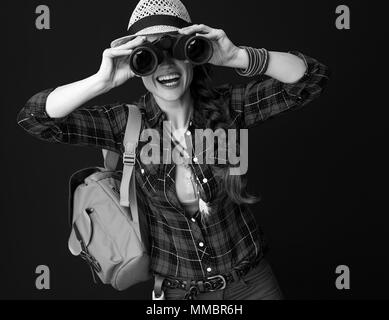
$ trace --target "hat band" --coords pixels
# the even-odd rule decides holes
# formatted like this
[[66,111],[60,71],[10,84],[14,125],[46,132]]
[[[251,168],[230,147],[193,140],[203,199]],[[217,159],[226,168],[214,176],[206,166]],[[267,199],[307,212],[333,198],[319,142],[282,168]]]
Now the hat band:
[[152,15],[143,18],[134,23],[128,30],[129,34],[134,34],[143,29],[154,26],[159,25],[166,25],[175,27],[180,28],[186,27],[192,25],[192,23],[190,23],[176,16],[166,15]]

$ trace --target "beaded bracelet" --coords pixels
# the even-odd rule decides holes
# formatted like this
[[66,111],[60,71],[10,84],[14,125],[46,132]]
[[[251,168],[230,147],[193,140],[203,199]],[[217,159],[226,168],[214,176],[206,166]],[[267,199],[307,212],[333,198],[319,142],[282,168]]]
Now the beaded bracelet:
[[235,68],[235,70],[239,75],[243,76],[250,77],[258,75],[263,75],[267,70],[269,63],[269,54],[268,50],[264,49],[258,49],[246,46],[240,46],[240,48],[245,49],[248,54],[249,58],[249,66],[245,69]]

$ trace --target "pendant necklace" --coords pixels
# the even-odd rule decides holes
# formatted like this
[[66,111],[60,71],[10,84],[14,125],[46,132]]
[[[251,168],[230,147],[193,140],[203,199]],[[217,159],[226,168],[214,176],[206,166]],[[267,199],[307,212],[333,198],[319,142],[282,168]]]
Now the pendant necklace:
[[[201,215],[201,219],[203,222],[203,219],[208,217],[210,213],[210,207],[208,203],[202,199],[201,195],[200,190],[202,187],[198,179],[195,175],[192,169],[189,164],[185,161],[184,161],[183,165],[185,169],[187,169],[190,173],[190,180],[192,184],[192,186],[196,199],[198,199],[198,205],[199,211]],[[169,132],[171,139],[176,147],[177,147],[180,153],[184,158],[189,159],[190,157],[187,151],[187,148],[183,146],[181,142],[173,136],[172,132]],[[187,128],[186,130],[184,134],[186,134],[189,132]],[[188,123],[185,127],[186,129],[188,125]],[[175,132],[177,131],[176,129]]]

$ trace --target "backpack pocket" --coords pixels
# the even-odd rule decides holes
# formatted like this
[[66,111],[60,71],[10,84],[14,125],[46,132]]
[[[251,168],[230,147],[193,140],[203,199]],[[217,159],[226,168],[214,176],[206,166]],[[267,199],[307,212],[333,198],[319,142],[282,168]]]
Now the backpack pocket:
[[123,260],[114,242],[104,228],[103,224],[100,221],[98,214],[94,208],[87,208],[80,214],[74,222],[68,244],[70,250],[73,255],[82,257],[97,274],[103,283],[109,283],[114,273],[116,268]]

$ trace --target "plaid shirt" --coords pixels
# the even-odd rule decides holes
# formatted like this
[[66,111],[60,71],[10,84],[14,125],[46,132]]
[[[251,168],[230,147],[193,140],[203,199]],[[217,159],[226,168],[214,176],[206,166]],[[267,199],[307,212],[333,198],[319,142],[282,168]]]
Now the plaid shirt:
[[[235,266],[244,261],[253,261],[262,257],[265,250],[265,242],[261,230],[247,206],[238,205],[228,199],[212,213],[206,223],[202,223],[197,216],[191,217],[187,215],[177,197],[175,186],[175,164],[159,164],[143,165],[139,159],[138,151],[135,171],[138,191],[138,195],[148,200],[140,202],[142,208],[140,212],[147,218],[151,260],[151,268],[154,273],[184,279],[199,279],[213,275],[227,273]],[[52,89],[47,89],[33,96],[19,113],[17,119],[19,125],[29,133],[40,139],[50,142],[92,146],[123,153],[123,138],[127,120],[128,110],[124,103],[93,107],[80,107],[63,118],[50,118],[45,111],[46,100]],[[293,110],[305,105],[320,95],[328,79],[328,68],[314,59],[297,52],[290,52],[301,57],[306,62],[307,70],[305,76],[295,84],[285,84],[265,76],[255,76],[247,84],[226,84],[217,88],[222,95],[228,112],[231,127],[240,128],[249,128],[284,111]],[[137,104],[143,115],[143,128],[155,128],[161,131],[166,115],[158,106],[151,93],[145,93]],[[202,185],[207,202],[213,200],[218,190],[218,184],[213,174],[213,165],[201,164],[192,164],[192,169]],[[193,122],[189,130],[196,128],[198,124]],[[196,107],[192,118],[196,120]],[[141,141],[138,150],[142,147]]]

